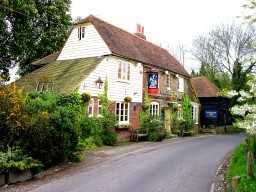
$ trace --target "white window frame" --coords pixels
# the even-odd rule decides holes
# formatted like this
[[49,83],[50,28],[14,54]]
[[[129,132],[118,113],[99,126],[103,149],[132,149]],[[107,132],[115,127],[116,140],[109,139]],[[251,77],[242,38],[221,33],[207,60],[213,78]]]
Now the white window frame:
[[98,108],[97,117],[102,117],[101,111],[102,107],[102,105],[100,101],[100,99],[98,99]]
[[178,91],[183,93],[184,91],[184,87],[185,81],[184,83],[184,78],[183,78],[179,76],[178,77]]
[[124,62],[120,61],[119,63],[118,61],[118,80],[125,81],[130,81],[131,70],[131,66],[130,63],[126,62]]
[[[94,100],[95,99],[91,98],[88,104],[87,110],[88,116],[89,117],[93,117],[94,115]],[[91,109],[91,114],[90,111],[90,107]]]
[[167,74],[166,77],[166,84],[167,90],[171,90],[171,74]]
[[197,104],[193,104],[192,107],[193,108],[192,112],[193,116],[193,120],[195,124],[198,124],[199,120],[199,105]]
[[180,104],[178,104],[178,108],[177,117],[179,120],[183,119],[183,110],[182,112],[183,108],[182,110],[182,105]]
[[160,104],[158,102],[154,101],[150,103],[150,115],[153,117],[159,117],[160,111]]
[[37,82],[36,91],[40,92],[53,91],[53,82],[43,82],[39,81]]
[[79,26],[78,29],[78,39],[81,40],[83,38],[85,38],[85,27]]
[[[129,115],[130,111],[130,104],[125,102],[116,102],[115,107],[115,112],[117,120],[119,125],[128,125],[129,123],[130,113]],[[125,111],[127,111],[127,114],[125,114]],[[125,117],[127,116],[127,118],[125,121]],[[119,104],[119,108],[117,107]],[[123,110],[123,114],[121,113]],[[121,107],[122,105],[123,107],[123,108]],[[124,107],[127,106],[127,108]]]

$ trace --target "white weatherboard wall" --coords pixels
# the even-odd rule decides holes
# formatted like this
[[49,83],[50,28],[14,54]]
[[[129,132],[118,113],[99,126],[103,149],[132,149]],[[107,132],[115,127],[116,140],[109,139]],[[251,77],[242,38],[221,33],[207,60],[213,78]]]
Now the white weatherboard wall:
[[[103,89],[99,89],[96,85],[95,81],[100,78],[104,81],[106,78],[108,81],[108,94],[109,100],[114,101],[118,101],[122,102],[126,96],[130,96],[132,98],[132,102],[142,102],[143,72],[143,68],[141,64],[137,63],[132,63],[123,59],[112,56],[107,56],[102,61],[88,77],[84,80],[79,89],[80,93],[86,92],[91,94],[93,96],[97,96],[102,93]],[[130,80],[126,81],[118,80],[118,68],[119,62],[126,62],[130,63]]]
[[85,27],[85,37],[80,40],[78,38],[78,26],[73,28],[73,29],[61,52],[57,60],[64,60],[82,58],[92,57],[106,55],[111,54],[111,53],[108,47],[97,31],[95,27],[91,24],[83,24],[85,25],[81,25],[81,27]]

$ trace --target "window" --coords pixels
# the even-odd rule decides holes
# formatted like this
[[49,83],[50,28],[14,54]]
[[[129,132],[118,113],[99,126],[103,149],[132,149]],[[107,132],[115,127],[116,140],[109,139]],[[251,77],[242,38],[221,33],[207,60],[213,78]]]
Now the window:
[[102,115],[102,105],[100,100],[98,98],[98,115],[96,116],[101,117]]
[[199,111],[199,108],[197,104],[193,104],[192,107],[192,112],[193,122],[196,124],[198,124],[198,120],[199,116],[198,118]]
[[129,122],[129,103],[122,102],[118,102],[117,104],[116,102],[116,116],[117,120],[119,123],[120,124],[128,124]]
[[169,91],[171,88],[171,78],[170,74],[167,74],[166,77],[166,86]]
[[152,117],[156,117],[159,116],[159,103],[157,102],[151,102],[150,109],[150,114]]
[[181,104],[178,104],[178,110],[177,115],[179,120],[183,119],[182,106]]
[[180,92],[184,92],[184,79],[182,77],[178,77],[178,91]]
[[123,62],[119,62],[118,67],[118,79],[121,80],[130,80],[130,64],[128,63]]
[[53,91],[53,82],[49,81],[51,82],[44,82],[40,81],[37,83],[36,90],[37,91],[41,92],[48,91]]
[[83,39],[85,36],[85,27],[78,27],[78,38],[80,41],[82,37]]
[[94,98],[90,99],[88,106],[88,115],[89,117],[93,117],[94,109],[94,99],[92,99]]

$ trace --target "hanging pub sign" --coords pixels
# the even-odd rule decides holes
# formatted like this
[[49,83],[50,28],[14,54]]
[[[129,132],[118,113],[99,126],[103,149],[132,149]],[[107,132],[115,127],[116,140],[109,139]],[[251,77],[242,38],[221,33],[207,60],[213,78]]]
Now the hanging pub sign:
[[152,72],[151,71],[148,75],[148,93],[154,94],[158,93],[158,73]]

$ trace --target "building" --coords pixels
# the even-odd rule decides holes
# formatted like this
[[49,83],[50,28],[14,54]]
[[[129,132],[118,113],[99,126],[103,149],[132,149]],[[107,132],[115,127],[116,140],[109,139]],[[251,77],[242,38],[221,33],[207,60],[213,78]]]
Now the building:
[[[191,84],[189,75],[182,65],[171,55],[164,49],[146,40],[144,33],[144,27],[138,25],[136,33],[132,34],[91,15],[75,24],[63,48],[58,52],[33,62],[33,65],[36,70],[16,82],[26,90],[35,90],[39,91],[52,90],[64,93],[68,93],[76,90],[81,94],[85,92],[91,94],[92,98],[89,104],[88,111],[90,116],[100,116],[100,101],[97,96],[102,93],[102,83],[108,80],[108,96],[111,102],[110,110],[116,114],[119,128],[123,129],[139,127],[139,113],[142,105],[144,93],[148,93],[151,99],[151,115],[161,115],[165,123],[166,130],[170,130],[170,112],[167,106],[174,102],[180,102],[184,94],[190,95],[193,106],[193,111],[195,124],[198,124],[199,103],[196,97]],[[128,96],[132,102],[123,102]]]
[[200,124],[203,132],[206,128],[206,130],[210,128],[215,128],[218,126],[224,126],[232,124],[232,119],[231,115],[229,111],[230,107],[230,102],[228,98],[221,96],[219,89],[211,82],[206,78],[206,77],[202,76],[200,77],[196,77],[192,78],[192,84],[196,92],[196,94],[199,99],[201,105],[200,114]]

